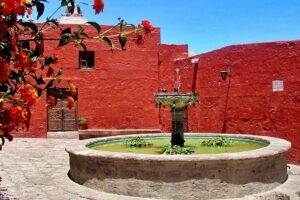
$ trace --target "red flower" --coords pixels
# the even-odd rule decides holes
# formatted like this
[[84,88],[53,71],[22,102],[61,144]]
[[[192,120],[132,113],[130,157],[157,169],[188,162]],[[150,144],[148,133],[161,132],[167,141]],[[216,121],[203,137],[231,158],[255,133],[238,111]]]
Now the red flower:
[[7,80],[8,76],[9,78],[10,71],[10,67],[8,63],[4,60],[0,61],[0,83],[1,83],[6,80]]
[[76,86],[71,82],[70,81],[70,86],[69,91],[70,89],[70,95],[73,96],[75,95],[77,91],[76,90]]
[[30,58],[28,53],[22,51],[16,55],[15,60],[15,67],[19,69],[29,69],[30,67]]
[[142,25],[144,29],[146,34],[149,33],[154,29],[150,21],[146,20],[142,20],[141,22],[141,26]]
[[53,96],[49,96],[48,101],[49,103],[54,104],[55,104],[56,100],[57,99]]
[[98,13],[103,12],[104,8],[104,0],[94,0],[93,9],[95,10],[95,14],[100,14]]
[[28,8],[24,5],[29,3],[29,1],[27,0],[0,0],[0,4],[4,5],[3,6],[2,11],[2,15],[7,16],[9,16],[11,14],[15,16],[18,15],[24,15],[26,11],[30,14],[31,9]]
[[75,103],[74,99],[73,98],[73,97],[68,96],[67,98],[68,104],[68,108],[71,109],[72,109]]
[[26,122],[29,115],[26,108],[20,105],[15,105],[11,107],[8,111],[8,115],[10,119],[10,121],[16,123],[16,124],[25,123],[25,120]]
[[22,99],[27,102],[29,106],[31,106],[35,104],[38,98],[38,94],[36,89],[31,86],[26,86],[22,89],[21,90],[21,99]]
[[49,96],[48,99],[47,103],[48,109],[51,109],[55,106],[57,102],[55,97],[53,96]]

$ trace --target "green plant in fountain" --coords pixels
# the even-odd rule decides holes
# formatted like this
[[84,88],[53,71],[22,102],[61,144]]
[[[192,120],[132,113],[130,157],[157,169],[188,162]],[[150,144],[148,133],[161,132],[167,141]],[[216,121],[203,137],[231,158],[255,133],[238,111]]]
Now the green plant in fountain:
[[233,140],[220,136],[216,136],[218,137],[213,137],[203,141],[202,142],[201,144],[204,146],[215,146],[219,147],[226,146],[231,146],[233,144]]
[[152,144],[149,143],[144,139],[138,136],[136,137],[134,137],[129,139],[125,141],[124,142],[123,144],[129,147],[134,147],[132,148],[140,147],[138,148],[146,147]]
[[193,147],[181,147],[178,145],[169,145],[164,147],[163,148],[163,154],[172,155],[186,155],[191,154],[195,151],[191,148]]

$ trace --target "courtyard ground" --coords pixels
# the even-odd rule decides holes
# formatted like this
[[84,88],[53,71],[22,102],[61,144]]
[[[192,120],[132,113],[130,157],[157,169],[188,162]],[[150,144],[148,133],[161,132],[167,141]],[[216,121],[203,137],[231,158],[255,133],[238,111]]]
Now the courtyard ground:
[[[65,146],[75,144],[79,141],[75,139],[27,139],[16,138],[14,141],[6,144],[0,154],[0,176],[2,180],[0,184],[0,200],[8,199],[31,200],[79,200],[83,199],[96,200],[110,200],[142,199],[140,198],[128,197],[100,192],[77,184],[71,181],[67,175],[69,168],[69,160],[68,155],[65,150]],[[290,165],[289,177],[287,182],[271,191],[265,193],[249,196],[242,199],[247,200],[251,200],[258,199],[263,200],[288,199],[286,195],[290,196],[290,200],[300,200],[300,166]]]

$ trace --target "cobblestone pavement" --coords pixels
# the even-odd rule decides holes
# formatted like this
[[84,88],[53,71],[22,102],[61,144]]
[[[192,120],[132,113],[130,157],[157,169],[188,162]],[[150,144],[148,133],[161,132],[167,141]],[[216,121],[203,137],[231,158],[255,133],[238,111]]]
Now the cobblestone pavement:
[[[80,199],[97,200],[136,200],[141,198],[128,197],[105,193],[93,190],[77,184],[71,181],[67,175],[69,168],[69,160],[68,155],[65,151],[65,145],[75,144],[79,140],[71,139],[17,139],[12,142],[6,144],[0,152],[0,176],[2,180],[0,184],[0,200],[8,199],[12,200],[16,199],[21,200],[82,200]],[[290,175],[289,181],[275,190],[287,194],[291,194],[291,199],[300,199],[296,193],[300,191],[300,167],[293,166]],[[245,199],[264,199],[263,194],[250,197],[246,197]]]

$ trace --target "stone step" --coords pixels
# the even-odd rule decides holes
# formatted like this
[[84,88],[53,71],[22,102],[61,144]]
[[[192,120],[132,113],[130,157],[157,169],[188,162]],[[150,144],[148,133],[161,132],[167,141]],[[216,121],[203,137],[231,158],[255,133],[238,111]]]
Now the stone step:
[[83,129],[78,131],[79,133],[79,138],[80,140],[92,138],[103,137],[112,136],[123,135],[138,134],[161,133],[161,130],[159,129],[87,129],[83,130]]
[[62,139],[77,139],[79,138],[78,131],[57,131],[55,132],[47,132],[47,138]]

